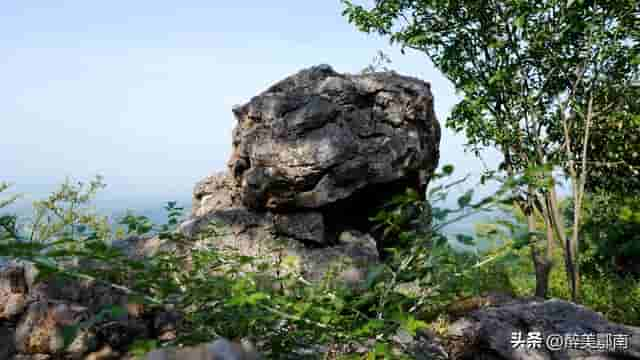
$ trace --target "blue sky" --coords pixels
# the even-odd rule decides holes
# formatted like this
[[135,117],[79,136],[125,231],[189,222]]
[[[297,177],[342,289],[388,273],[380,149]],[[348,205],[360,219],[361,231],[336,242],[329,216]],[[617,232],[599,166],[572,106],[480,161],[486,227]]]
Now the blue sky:
[[[401,55],[398,48],[390,47],[385,39],[360,33],[341,16],[342,7],[339,1],[108,1],[37,1],[21,0],[0,2],[0,180],[14,182],[16,190],[24,192],[45,191],[68,176],[86,180],[94,174],[102,174],[109,185],[107,193],[114,199],[135,198],[188,199],[194,183],[208,174],[223,169],[230,150],[230,134],[235,122],[231,110],[232,105],[244,103],[274,82],[303,68],[321,63],[329,63],[339,72],[358,72],[367,65],[379,49],[390,55],[395,71],[432,82],[437,114],[442,123],[458,98],[452,86],[421,53],[412,52]],[[445,129],[441,149],[441,164],[453,162],[462,173],[478,173],[483,166],[474,156],[463,152],[464,139]],[[488,154],[489,166],[498,156]]]

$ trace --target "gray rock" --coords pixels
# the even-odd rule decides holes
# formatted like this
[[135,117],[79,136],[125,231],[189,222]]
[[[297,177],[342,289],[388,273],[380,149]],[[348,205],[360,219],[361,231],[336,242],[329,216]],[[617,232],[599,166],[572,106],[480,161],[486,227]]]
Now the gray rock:
[[153,321],[154,337],[160,340],[164,341],[173,340],[177,337],[177,333],[180,325],[183,319],[183,315],[174,310],[170,310],[161,311],[155,314]]
[[28,298],[28,287],[25,275],[25,271],[23,267],[11,262],[7,262],[2,266],[0,266],[0,320],[10,320],[21,314],[26,309]]
[[16,352],[14,339],[15,337],[15,329],[8,324],[4,323],[0,323],[0,359],[8,359]]
[[[353,246],[346,246],[338,237],[345,231],[370,233],[372,226],[369,218],[376,209],[398,193],[412,187],[422,195],[439,159],[440,128],[433,109],[433,98],[428,82],[392,73],[375,73],[363,75],[338,74],[329,65],[320,65],[299,72],[275,84],[245,104],[232,109],[237,121],[232,137],[232,154],[228,164],[230,172],[211,175],[195,186],[192,217],[181,225],[180,231],[189,237],[195,237],[212,222],[224,225],[230,232],[217,241],[218,245],[239,247],[242,253],[252,255],[275,246],[286,247],[288,255],[300,256],[313,277],[324,272],[334,260],[344,260],[345,254],[354,253]],[[365,242],[364,256],[356,256],[355,262],[376,263],[368,255],[379,253]],[[362,277],[362,268],[359,264],[356,271],[347,271],[353,279]]]
[[198,346],[182,348],[167,348],[155,350],[149,353],[145,357],[146,360],[170,360],[174,359],[181,360],[197,360],[204,359],[227,360],[257,360],[263,358],[255,349],[252,343],[246,340],[239,343],[220,338],[210,343]]
[[194,190],[193,197],[192,214],[196,217],[201,217],[206,215],[213,211],[239,207],[243,205],[240,196],[239,189],[235,180],[232,176],[226,176],[226,173],[217,173],[207,177],[196,184]]
[[276,214],[274,217],[274,221],[275,231],[280,234],[305,242],[310,242],[316,245],[326,245],[324,220],[323,215],[319,212],[310,211],[312,212],[303,212],[287,214]]
[[[86,309],[74,307],[67,304],[52,304],[47,301],[36,301],[29,306],[26,312],[19,321],[15,334],[15,342],[16,348],[20,353],[27,354],[59,354],[64,353],[67,349],[72,355],[74,350],[80,351],[89,349],[89,344],[82,344],[78,343],[68,349],[64,347],[63,327],[76,325],[81,321]],[[79,342],[88,341],[88,337],[77,337]]]
[[52,356],[48,354],[17,354],[11,359],[14,360],[47,360],[52,359]]
[[[370,235],[356,231],[343,231],[329,247],[318,247],[324,240],[320,229],[321,219],[319,213],[296,213],[286,214],[258,213],[241,207],[211,212],[206,216],[189,220],[181,225],[181,230],[185,235],[195,237],[207,232],[205,228],[211,225],[215,230],[215,234],[196,241],[193,246],[201,245],[237,249],[241,254],[271,259],[276,262],[285,258],[294,259],[290,262],[291,270],[300,274],[308,280],[318,280],[324,277],[329,270],[336,270],[338,280],[342,280],[346,285],[353,286],[365,280],[369,268],[380,263],[376,242]],[[312,242],[317,246],[305,246]],[[287,219],[286,227],[283,220]],[[299,231],[295,233],[297,226]]]
[[[483,308],[475,311],[451,325],[449,331],[451,358],[458,359],[612,359],[640,359],[640,329],[609,322],[601,315],[585,307],[560,300],[539,300],[516,300],[500,306]],[[607,336],[607,334],[629,336],[628,348],[611,348],[610,344],[601,349],[580,347],[580,340],[572,346],[568,346],[568,340],[563,338],[564,344],[557,349],[549,348],[545,345],[546,339],[562,336],[571,336],[575,334],[580,335],[591,334]],[[525,340],[530,333],[540,333],[543,340],[541,347],[513,346],[511,342],[512,334],[522,333]]]
[[[428,83],[391,73],[360,75],[338,74],[325,64],[302,71],[279,82],[233,111],[238,122],[232,137],[232,152],[228,173],[209,176],[195,186],[192,217],[179,226],[179,231],[194,241],[179,246],[158,237],[129,237],[112,243],[133,260],[152,257],[165,250],[189,251],[197,246],[234,247],[244,254],[270,258],[276,261],[286,260],[288,267],[310,280],[320,279],[333,269],[338,279],[351,286],[358,286],[366,277],[368,269],[380,260],[375,239],[370,234],[369,213],[396,193],[410,187],[423,192],[439,159],[440,128],[433,111],[433,100]],[[115,358],[124,353],[132,340],[152,335],[163,340],[175,339],[180,316],[172,312],[149,314],[145,307],[130,303],[128,295],[98,281],[70,279],[54,276],[36,284],[37,269],[32,265],[2,261],[0,268],[0,340],[11,344],[0,351],[0,358],[12,355],[25,359],[48,358]],[[129,309],[128,315],[87,328],[68,348],[63,349],[62,328],[93,317],[104,308],[115,305]],[[64,264],[100,270],[104,264],[85,262]]]
[[132,259],[141,260],[145,258],[152,257],[162,251],[169,251],[175,249],[175,244],[162,239],[158,236],[137,236],[130,236],[123,239],[119,239],[112,242],[112,246],[122,251],[123,254]]
[[[0,268],[0,308],[5,316],[0,322],[0,359],[8,358],[3,355],[17,353],[14,357],[28,359],[44,358],[48,356],[70,359],[82,359],[99,345],[108,345],[117,350],[126,350],[127,346],[136,338],[147,336],[149,327],[142,316],[145,310],[141,305],[130,302],[128,296],[121,291],[96,281],[58,276],[51,276],[40,282],[34,282],[37,271],[35,266],[27,262],[6,262]],[[126,308],[129,312],[118,318],[109,318],[107,325],[99,322],[91,326],[81,326],[70,344],[65,347],[63,334],[65,327],[78,325],[89,319],[94,318],[100,311],[115,305]]]
[[433,110],[433,99],[429,84],[420,80],[391,73],[376,73],[364,75],[339,74],[326,65],[303,70],[279,82],[234,111],[238,123],[233,134],[233,154],[229,162],[231,172],[241,189],[243,204],[252,209],[318,208],[350,197],[359,190],[367,187],[391,183],[401,180],[411,180],[413,187],[425,186],[438,163],[439,151],[440,129]]
[[29,297],[46,300],[51,300],[57,303],[64,303],[73,306],[78,306],[86,308],[89,313],[97,313],[107,307],[118,305],[126,308],[128,304],[128,296],[124,293],[112,287],[97,281],[86,279],[77,279],[54,275],[39,283],[36,283],[30,291]]

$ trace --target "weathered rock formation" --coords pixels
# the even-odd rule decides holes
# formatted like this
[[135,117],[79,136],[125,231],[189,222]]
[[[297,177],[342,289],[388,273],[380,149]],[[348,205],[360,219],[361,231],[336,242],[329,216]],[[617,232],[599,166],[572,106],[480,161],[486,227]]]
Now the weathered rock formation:
[[357,76],[338,74],[329,67],[320,65],[300,72],[276,84],[246,104],[233,110],[238,123],[233,133],[233,153],[229,163],[231,173],[239,185],[244,205],[251,209],[289,210],[318,209],[353,197],[359,191],[370,190],[379,197],[382,190],[391,185],[424,187],[438,162],[440,131],[433,109],[433,99],[428,83],[392,73],[381,73]]
[[340,236],[346,231],[359,236],[364,244],[354,258],[367,261],[378,256],[369,234],[371,225],[368,219],[376,209],[393,195],[409,187],[423,193],[439,159],[440,128],[433,109],[433,97],[427,82],[390,72],[361,75],[339,74],[325,64],[304,70],[277,83],[245,104],[233,109],[237,124],[233,132],[233,146],[228,172],[211,176],[198,183],[194,191],[193,218],[183,225],[183,230],[190,235],[196,234],[203,225],[215,220],[230,227],[234,237],[223,243],[229,245],[231,240],[246,251],[255,253],[258,247],[266,248],[277,238],[286,243],[286,248],[301,256],[311,268],[325,267],[323,259],[332,257],[330,248],[337,249],[336,254],[345,254],[344,247],[350,246],[340,239],[354,237]]
[[[142,305],[136,304],[123,292],[95,281],[87,280],[79,280],[55,276],[44,282],[35,282],[37,271],[34,265],[12,261],[0,263],[0,359],[78,359],[93,358],[110,359],[123,358],[133,340],[137,338],[153,337],[161,339],[171,336],[170,332],[174,330],[176,322],[169,311],[143,311]],[[113,305],[128,309],[127,313],[112,317],[84,326],[91,319],[95,319],[97,314]],[[70,326],[79,326],[79,330],[71,344],[65,344],[65,330]],[[94,354],[103,354],[99,358]]]
[[495,360],[546,359],[552,360],[569,359],[640,359],[640,329],[609,322],[599,314],[585,307],[560,300],[533,300],[515,300],[498,306],[479,309],[465,316],[454,323],[449,327],[450,349],[449,357],[453,359],[490,359]]

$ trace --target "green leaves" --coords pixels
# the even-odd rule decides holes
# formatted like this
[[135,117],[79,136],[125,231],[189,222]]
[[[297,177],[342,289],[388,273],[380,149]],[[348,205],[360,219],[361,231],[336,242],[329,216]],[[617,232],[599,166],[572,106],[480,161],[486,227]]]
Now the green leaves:
[[473,189],[470,189],[461,196],[459,197],[457,201],[460,208],[464,208],[470,204],[474,193]]
[[127,214],[120,220],[119,225],[127,225],[127,233],[130,234],[140,235],[144,235],[148,233],[153,229],[153,225],[149,218],[145,216],[138,216],[130,214]]
[[365,288],[369,289],[373,289],[373,288],[380,280],[381,282],[383,278],[387,269],[386,265],[380,264],[375,266],[368,271],[365,284]]
[[446,164],[448,165],[444,165],[441,170],[443,175],[445,176],[449,176],[453,173],[455,168],[454,167],[452,164]]
[[464,234],[456,234],[456,240],[460,243],[467,246],[474,246],[475,244],[474,238],[471,236]]

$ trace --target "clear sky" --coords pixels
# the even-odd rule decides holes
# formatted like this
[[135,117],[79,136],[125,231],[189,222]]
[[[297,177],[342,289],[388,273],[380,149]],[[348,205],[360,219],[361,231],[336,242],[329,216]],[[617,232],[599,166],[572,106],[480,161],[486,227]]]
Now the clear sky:
[[[230,150],[230,134],[235,122],[231,110],[232,105],[244,103],[276,81],[303,68],[322,63],[330,64],[339,72],[358,72],[367,65],[379,49],[391,55],[393,70],[431,82],[438,116],[442,123],[458,98],[452,86],[421,53],[412,52],[401,55],[398,48],[391,48],[385,39],[360,33],[341,16],[342,7],[339,1],[277,1],[152,1],[21,0],[0,2],[0,180],[15,182],[15,189],[28,192],[48,189],[68,176],[86,180],[94,174],[102,174],[109,185],[107,193],[116,198],[189,198],[194,183],[208,174],[223,169]],[[464,139],[445,130],[441,147],[441,164],[452,163],[463,173],[480,171],[482,165],[474,156],[463,152]]]

